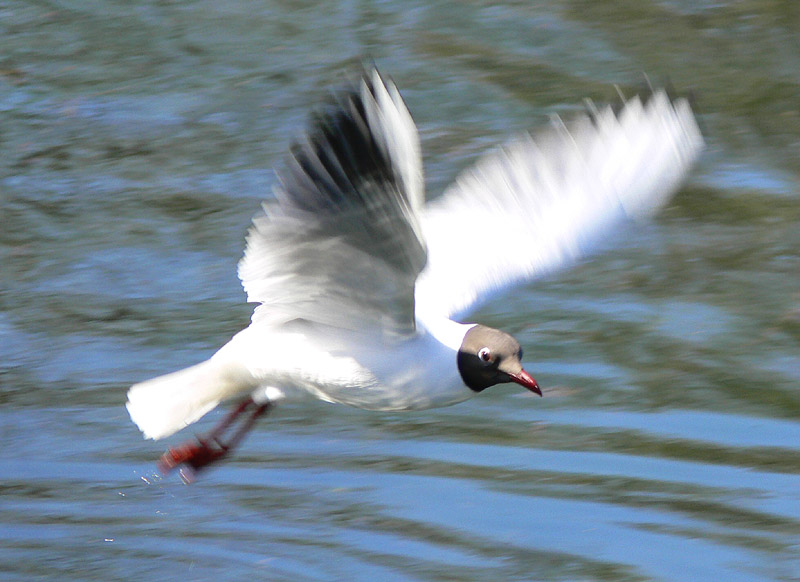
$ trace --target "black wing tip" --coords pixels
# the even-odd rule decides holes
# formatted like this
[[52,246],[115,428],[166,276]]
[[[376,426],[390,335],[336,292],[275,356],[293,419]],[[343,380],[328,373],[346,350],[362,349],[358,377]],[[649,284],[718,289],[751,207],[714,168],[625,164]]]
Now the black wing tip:
[[[374,100],[376,96],[376,78],[386,89],[394,85],[390,78],[382,74],[372,59],[362,59],[360,63],[351,68],[344,80],[340,85],[329,90],[327,99],[313,109],[304,133],[304,138],[308,139],[316,133],[321,124],[333,116],[338,116],[352,112],[355,107],[358,114],[364,115],[364,99],[368,96]],[[368,93],[363,93],[365,88]]]
[[384,77],[372,63],[363,63],[357,77],[353,76],[338,88],[330,91],[327,99],[312,109],[304,132],[289,147],[289,158],[278,175],[285,193],[279,197],[279,205],[291,211],[298,210],[325,215],[336,214],[374,203],[373,185],[382,184],[403,196],[391,152],[388,148],[387,136],[381,133],[387,129],[376,124],[369,111],[382,107],[381,94],[394,93],[393,84]]
[[342,75],[339,83],[328,90],[328,98],[323,104],[321,108],[323,110],[329,107],[337,107],[342,101],[354,96],[362,96],[362,86],[365,86],[371,95],[375,96],[375,78],[386,88],[395,85],[390,77],[383,74],[374,59],[370,57],[363,57],[353,62],[349,63],[344,67],[345,71]]

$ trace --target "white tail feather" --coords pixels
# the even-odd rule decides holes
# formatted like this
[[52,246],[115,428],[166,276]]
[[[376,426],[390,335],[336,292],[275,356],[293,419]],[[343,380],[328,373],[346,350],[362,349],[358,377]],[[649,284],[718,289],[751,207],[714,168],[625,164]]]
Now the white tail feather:
[[143,433],[144,437],[156,440],[166,437],[195,422],[218,405],[224,399],[251,388],[250,383],[239,378],[219,362],[212,359],[188,368],[133,385],[128,392],[128,401],[126,406],[133,421]]

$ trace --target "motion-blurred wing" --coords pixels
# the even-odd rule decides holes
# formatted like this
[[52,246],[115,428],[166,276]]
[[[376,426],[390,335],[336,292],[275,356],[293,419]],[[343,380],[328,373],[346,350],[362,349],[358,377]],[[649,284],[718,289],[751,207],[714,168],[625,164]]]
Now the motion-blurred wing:
[[644,105],[638,97],[628,101],[617,114],[611,108],[580,118],[568,127],[559,120],[542,133],[525,137],[480,160],[475,167],[463,173],[441,198],[428,205],[421,220],[428,247],[428,263],[417,284],[417,301],[419,314],[456,316],[477,305],[495,291],[544,275],[570,264],[591,251],[626,220],[648,216],[665,204],[678,187],[703,146],[702,138],[688,102],[682,98],[672,103],[664,92],[656,92]]
[[331,104],[315,117],[304,140],[293,146],[286,170],[279,175],[282,185],[275,190],[277,202],[264,206],[264,214],[255,218],[238,271],[249,301],[260,303],[253,316],[253,323],[273,325],[297,319],[352,329],[376,326],[396,335],[414,332],[414,283],[427,258],[417,214],[423,203],[421,162],[417,130],[394,85],[372,70],[365,73],[355,88],[336,96]]

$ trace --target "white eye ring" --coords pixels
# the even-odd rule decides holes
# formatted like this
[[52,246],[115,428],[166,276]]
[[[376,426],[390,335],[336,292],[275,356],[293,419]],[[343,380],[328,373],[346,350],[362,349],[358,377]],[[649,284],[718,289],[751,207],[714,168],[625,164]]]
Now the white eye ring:
[[493,355],[488,347],[482,347],[478,352],[478,356],[481,361],[486,364],[491,363],[494,359]]

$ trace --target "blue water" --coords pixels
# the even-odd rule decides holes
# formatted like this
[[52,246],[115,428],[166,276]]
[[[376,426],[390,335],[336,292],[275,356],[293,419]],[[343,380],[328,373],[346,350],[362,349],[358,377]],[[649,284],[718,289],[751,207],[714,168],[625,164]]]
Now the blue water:
[[[796,159],[800,159],[800,14],[794,2],[542,1],[526,3],[4,2],[0,8],[0,580],[433,580],[784,581],[800,579],[800,204]],[[518,289],[476,312],[474,320],[511,331],[523,343],[528,368],[544,388],[544,399],[503,385],[453,408],[406,414],[373,413],[317,402],[285,405],[260,422],[235,456],[189,485],[157,475],[154,462],[166,447],[191,437],[191,430],[162,443],[145,442],[123,408],[129,384],[203,360],[248,322],[250,312],[235,273],[250,220],[275,183],[273,172],[311,109],[369,56],[400,86],[421,133],[428,188],[433,197],[482,152],[510,136],[581,108],[584,97],[603,103],[654,82],[693,92],[708,148],[682,191],[665,211],[608,252],[557,277]],[[217,411],[199,425],[199,432],[221,417]]]

